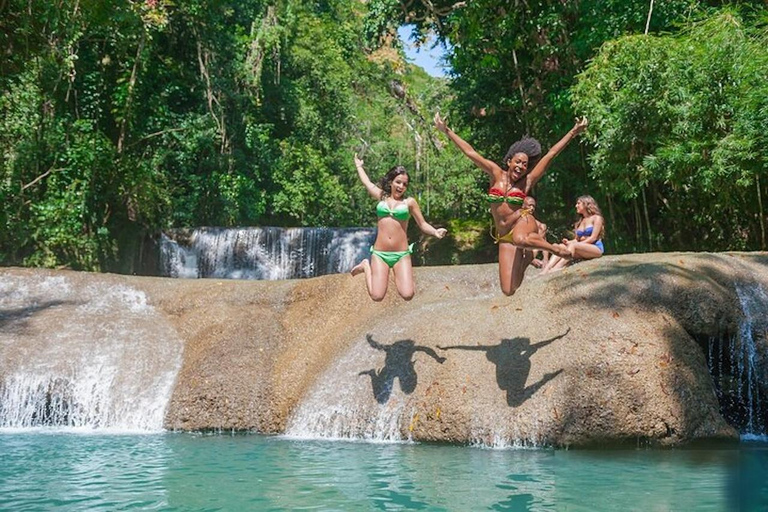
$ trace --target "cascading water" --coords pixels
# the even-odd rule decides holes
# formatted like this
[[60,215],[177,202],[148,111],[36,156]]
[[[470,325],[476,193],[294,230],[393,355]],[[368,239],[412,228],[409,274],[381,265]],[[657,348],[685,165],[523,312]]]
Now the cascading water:
[[408,430],[413,417],[408,397],[402,390],[402,379],[387,379],[380,388],[372,386],[372,380],[387,370],[381,368],[381,354],[360,343],[355,346],[318,378],[316,383],[290,419],[286,431],[286,437],[302,438],[355,439],[379,442],[397,442],[407,440],[401,432]]
[[234,229],[214,228],[200,228],[190,231],[184,230],[172,231],[161,236],[161,268],[164,276],[187,278],[209,277],[218,278],[271,280],[316,277],[320,275],[346,272],[368,255],[368,250],[375,238],[375,228],[285,228],[263,227]]
[[0,428],[64,427],[129,431],[156,431],[162,429],[165,411],[181,361],[183,344],[172,327],[149,305],[143,292],[120,284],[106,284],[95,276],[73,274],[71,278],[62,276],[46,277],[23,275],[0,275],[0,418]]
[[736,285],[736,291],[743,313],[743,317],[739,324],[738,332],[734,335],[720,338],[713,337],[709,340],[708,363],[723,414],[727,421],[740,429],[742,436],[746,438],[765,438],[768,433],[766,426],[766,409],[762,403],[766,396],[766,384],[768,384],[768,366],[766,362],[766,344],[768,336],[768,296],[763,288],[756,284]]

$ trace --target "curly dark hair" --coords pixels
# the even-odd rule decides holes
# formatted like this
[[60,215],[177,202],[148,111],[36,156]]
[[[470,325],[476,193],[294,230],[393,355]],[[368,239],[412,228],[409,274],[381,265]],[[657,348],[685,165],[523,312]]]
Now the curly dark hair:
[[393,167],[380,179],[379,183],[379,187],[382,191],[382,199],[391,195],[391,186],[392,182],[397,176],[401,175],[405,175],[409,177],[407,170],[402,165],[398,165]]
[[508,166],[508,162],[516,153],[525,153],[528,157],[528,169],[532,169],[534,167],[541,157],[541,145],[538,140],[527,136],[512,144],[509,148],[508,151],[503,160],[503,168],[506,170]]

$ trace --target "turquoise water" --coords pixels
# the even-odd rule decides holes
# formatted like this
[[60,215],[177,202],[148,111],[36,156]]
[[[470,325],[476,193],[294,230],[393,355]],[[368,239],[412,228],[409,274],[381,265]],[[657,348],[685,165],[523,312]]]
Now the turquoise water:
[[715,450],[638,450],[632,451],[492,450],[476,448],[406,444],[374,444],[343,442],[298,441],[275,437],[177,434],[117,435],[38,432],[0,433],[0,510],[302,510],[454,510],[681,511],[768,510],[768,450],[765,445],[743,445],[741,449]]

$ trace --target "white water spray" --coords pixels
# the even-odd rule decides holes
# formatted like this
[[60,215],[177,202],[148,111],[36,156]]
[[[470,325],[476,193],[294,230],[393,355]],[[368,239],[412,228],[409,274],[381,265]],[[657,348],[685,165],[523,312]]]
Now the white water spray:
[[172,327],[148,304],[144,293],[124,285],[106,284],[96,276],[84,274],[73,278],[0,275],[0,428],[63,427],[128,431],[161,431],[166,408],[181,361],[183,344]]
[[392,382],[392,389],[388,389],[388,398],[385,403],[378,403],[373,394],[370,375],[360,373],[381,365],[382,354],[361,343],[350,350],[318,378],[314,386],[289,420],[286,432],[287,437],[307,439],[315,438],[343,440],[362,440],[374,442],[399,442],[408,440],[401,432],[407,432],[413,417],[408,397],[398,388],[397,381]]
[[726,340],[711,338],[709,343],[708,360],[710,373],[718,379],[715,389],[721,404],[726,404],[726,414],[739,417],[730,417],[730,421],[738,423],[741,427],[743,437],[750,438],[761,437],[767,434],[761,384],[766,382],[768,377],[768,369],[765,361],[766,339],[759,339],[766,336],[768,324],[768,296],[763,288],[756,284],[736,285],[736,293],[739,299],[743,315],[737,333]]
[[186,278],[209,277],[217,278],[270,280],[304,278],[349,271],[353,266],[366,257],[375,237],[375,230],[371,228],[286,228],[265,227],[261,228],[199,228],[188,233],[181,231],[164,234],[161,241],[161,270],[164,276]]

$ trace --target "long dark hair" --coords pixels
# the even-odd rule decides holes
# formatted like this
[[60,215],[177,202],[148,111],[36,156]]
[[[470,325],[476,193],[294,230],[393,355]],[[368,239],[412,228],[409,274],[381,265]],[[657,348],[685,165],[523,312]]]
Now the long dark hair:
[[393,181],[397,176],[401,175],[405,175],[409,177],[407,170],[402,165],[398,165],[393,167],[380,179],[379,183],[379,187],[382,191],[382,199],[391,196],[391,185]]
[[526,136],[512,144],[509,148],[507,153],[504,158],[502,164],[502,168],[507,171],[508,167],[508,162],[515,154],[522,153],[526,154],[528,157],[528,163],[527,167],[528,171],[532,170],[541,158],[541,145],[537,139]]

